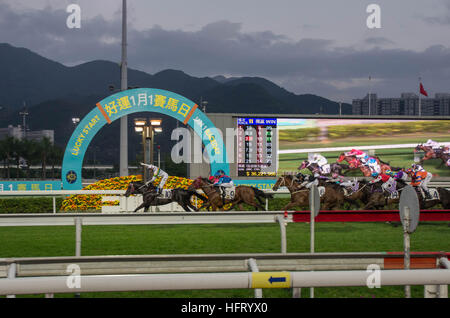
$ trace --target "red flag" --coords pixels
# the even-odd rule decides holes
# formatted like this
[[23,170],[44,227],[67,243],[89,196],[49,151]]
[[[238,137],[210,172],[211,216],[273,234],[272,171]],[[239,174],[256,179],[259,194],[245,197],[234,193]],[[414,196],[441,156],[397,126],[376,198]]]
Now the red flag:
[[427,92],[424,88],[421,82],[420,85],[420,93],[423,95],[428,97],[428,93]]

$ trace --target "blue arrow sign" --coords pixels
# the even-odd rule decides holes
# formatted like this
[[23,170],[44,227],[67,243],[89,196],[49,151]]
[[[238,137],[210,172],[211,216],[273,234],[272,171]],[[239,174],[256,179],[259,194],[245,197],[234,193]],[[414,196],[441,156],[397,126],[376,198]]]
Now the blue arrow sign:
[[271,284],[275,282],[275,283],[278,282],[286,282],[286,277],[272,277],[272,275],[269,279],[269,281]]

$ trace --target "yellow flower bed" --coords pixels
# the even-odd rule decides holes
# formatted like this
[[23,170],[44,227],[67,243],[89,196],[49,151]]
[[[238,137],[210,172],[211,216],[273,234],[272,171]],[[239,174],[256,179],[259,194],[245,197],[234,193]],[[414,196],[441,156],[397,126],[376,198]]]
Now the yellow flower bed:
[[[61,209],[64,211],[76,211],[97,210],[101,210],[102,205],[115,205],[119,204],[119,201],[111,202],[102,202],[101,195],[73,195],[63,201]],[[84,190],[126,190],[129,183],[133,182],[142,181],[142,175],[131,175],[133,176],[119,177],[101,180],[82,189]],[[164,189],[182,188],[187,189],[192,184],[193,180],[185,178],[173,176],[169,176],[164,186]],[[199,207],[203,204],[203,200],[197,199],[197,207]],[[159,177],[155,180],[154,184],[159,184],[161,178]],[[195,206],[195,199],[191,201]]]

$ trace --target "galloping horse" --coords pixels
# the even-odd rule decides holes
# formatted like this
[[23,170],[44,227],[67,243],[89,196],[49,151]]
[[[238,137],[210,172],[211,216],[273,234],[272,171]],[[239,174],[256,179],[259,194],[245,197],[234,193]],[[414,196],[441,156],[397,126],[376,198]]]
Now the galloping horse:
[[[349,168],[352,169],[357,169],[359,168],[365,177],[370,177],[372,173],[370,168],[367,166],[363,165],[359,159],[355,156],[349,156],[342,152],[337,160],[337,162],[347,161],[349,164]],[[401,170],[401,168],[393,167],[391,167],[388,163],[384,162],[377,157],[375,156],[371,158],[374,158],[380,166],[381,170],[381,173],[386,173],[386,171],[396,171]]]
[[154,206],[163,205],[173,202],[175,202],[182,206],[185,211],[191,212],[190,208],[195,211],[199,211],[196,207],[191,204],[190,200],[192,195],[196,196],[205,202],[207,201],[207,198],[199,194],[195,191],[191,190],[187,190],[180,188],[173,189],[171,198],[159,198],[155,192],[156,187],[152,184],[147,186],[142,182],[131,182],[128,186],[124,196],[128,197],[132,194],[143,194],[143,203],[134,210],[135,212],[144,207],[144,212],[147,212],[150,206]]
[[301,208],[309,206],[309,189],[300,189],[299,185],[294,176],[290,175],[284,175],[279,177],[272,189],[276,192],[280,187],[285,186],[290,191],[291,197],[291,201],[282,209],[287,210],[295,206],[301,207]]
[[[286,210],[294,206],[303,206],[309,204],[309,189],[301,187],[299,183],[305,181],[300,177],[294,177],[290,175],[284,175],[279,178],[272,189],[276,192],[280,186],[286,186],[289,190],[291,194],[291,202],[283,208]],[[320,198],[322,209],[327,210],[336,209],[340,207],[344,201],[344,193],[338,184],[327,183],[322,180],[319,185],[325,187],[325,193]]]
[[422,151],[425,152],[425,156],[421,158],[420,162],[421,166],[425,160],[434,159],[441,159],[442,161],[440,165],[438,166],[440,167],[444,164],[446,164],[446,166],[450,167],[450,154],[443,151],[446,150],[441,148],[439,149],[433,149],[433,148],[429,146],[425,146],[422,144],[420,144],[415,147],[414,152],[415,153]]
[[[219,208],[223,208],[223,206],[229,203],[232,203],[231,210],[237,204],[242,211],[242,203],[245,203],[255,207],[256,210],[260,209],[265,211],[265,209],[262,205],[263,203],[261,198],[270,198],[274,197],[270,194],[267,194],[257,188],[249,186],[237,186],[235,189],[235,194],[232,200],[223,198],[211,182],[207,179],[202,177],[197,177],[191,185],[196,189],[201,188],[208,198],[204,201],[211,206],[214,212]],[[257,199],[259,203],[254,200]]]

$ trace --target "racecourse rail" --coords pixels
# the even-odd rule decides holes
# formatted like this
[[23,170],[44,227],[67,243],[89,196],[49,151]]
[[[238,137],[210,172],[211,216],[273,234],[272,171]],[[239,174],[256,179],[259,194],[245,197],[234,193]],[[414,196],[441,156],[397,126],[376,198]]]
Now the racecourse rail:
[[[395,285],[425,285],[425,297],[447,298],[450,279],[450,263],[448,259],[449,253],[416,253],[412,255],[412,270],[401,270],[403,259],[401,253],[320,253],[314,254],[296,253],[294,254],[254,254],[182,255],[99,256],[77,257],[27,258],[18,258],[0,259],[0,278],[0,289],[0,295],[12,296],[18,294],[43,293],[47,295],[55,293],[110,291],[172,290],[202,289],[238,289],[251,288],[255,290],[255,297],[262,297],[262,288],[285,288],[355,286],[367,286],[369,280],[374,272],[365,269],[375,265],[379,275],[379,283],[384,286]],[[75,287],[68,284],[67,268],[74,264],[79,266],[79,285]],[[320,272],[301,272],[314,269]]]
[[[369,272],[360,270],[368,253],[352,253],[348,257],[330,256],[332,264],[326,263],[326,258],[318,254],[310,254],[321,264],[315,264],[309,259],[303,264],[292,265],[292,256],[286,253],[286,237],[285,228],[288,222],[309,222],[310,211],[287,212],[283,211],[250,212],[246,211],[231,211],[233,212],[157,213],[122,213],[116,214],[82,213],[4,214],[0,216],[0,226],[76,225],[76,257],[72,259],[43,258],[37,259],[0,259],[0,277],[7,275],[8,278],[0,278],[0,294],[8,295],[42,293],[69,293],[95,291],[168,290],[201,289],[254,288],[256,297],[262,297],[261,288],[287,288],[338,286],[366,286]],[[94,269],[93,275],[80,276],[82,287],[75,290],[66,284],[67,278],[48,272],[50,264],[58,267],[57,272],[68,261],[85,265],[92,261],[96,264],[106,261],[114,267],[113,271],[120,267],[116,262],[129,265],[130,256],[126,259],[113,259],[106,257],[89,258],[81,256],[81,225],[146,224],[269,223],[278,221],[281,232],[281,253],[276,255],[281,258],[271,258],[279,265],[270,269],[270,265],[265,264],[263,259],[257,255],[247,256],[244,265],[250,268],[251,272],[224,273],[218,272],[226,270],[226,262],[222,256],[213,273],[208,273],[209,263],[206,258],[215,256],[198,256],[206,259],[198,259],[200,263],[188,270],[189,274],[169,273],[143,274],[135,267],[131,275],[122,273],[112,276],[106,275],[108,266]],[[381,264],[379,273],[384,286],[391,285],[425,285],[425,296],[448,297],[448,286],[450,280],[448,254],[440,254],[412,255],[411,268],[421,268],[410,270],[401,270],[403,263],[403,253],[392,256],[370,255],[365,260],[371,259],[372,264]],[[316,222],[341,221],[400,221],[398,210],[369,211],[321,211],[316,218]],[[124,190],[93,190],[85,191],[5,191],[0,194],[13,196],[30,195],[58,196],[63,195],[83,194],[124,195]],[[421,210],[420,221],[437,221],[450,220],[450,210]],[[273,285],[272,276],[285,281],[283,285]],[[291,270],[291,272],[258,272],[261,270]],[[295,272],[307,268],[321,272]],[[37,275],[20,277],[26,271],[27,265],[29,273]],[[153,270],[157,271],[168,266],[157,265]],[[178,262],[187,260],[180,256],[174,255]],[[390,265],[386,267],[386,260],[391,261]],[[179,266],[176,271],[184,271]],[[165,259],[166,265],[171,262]],[[265,191],[271,193],[281,193],[270,191]],[[205,283],[198,284],[199,280]]]
[[[126,190],[49,190],[47,191],[36,190],[32,191],[0,191],[0,197],[4,196],[6,197],[29,196],[47,196],[52,197],[53,201],[53,213],[57,213],[56,201],[56,197],[72,195],[105,195],[124,196]],[[274,191],[270,189],[263,189],[263,191],[268,194],[279,195],[285,195],[290,193],[285,187],[281,187],[278,191]],[[430,182],[429,187],[435,188],[439,187],[450,188],[450,182],[446,181],[439,181],[435,182]],[[268,208],[268,198],[266,198],[265,203],[266,211]]]

